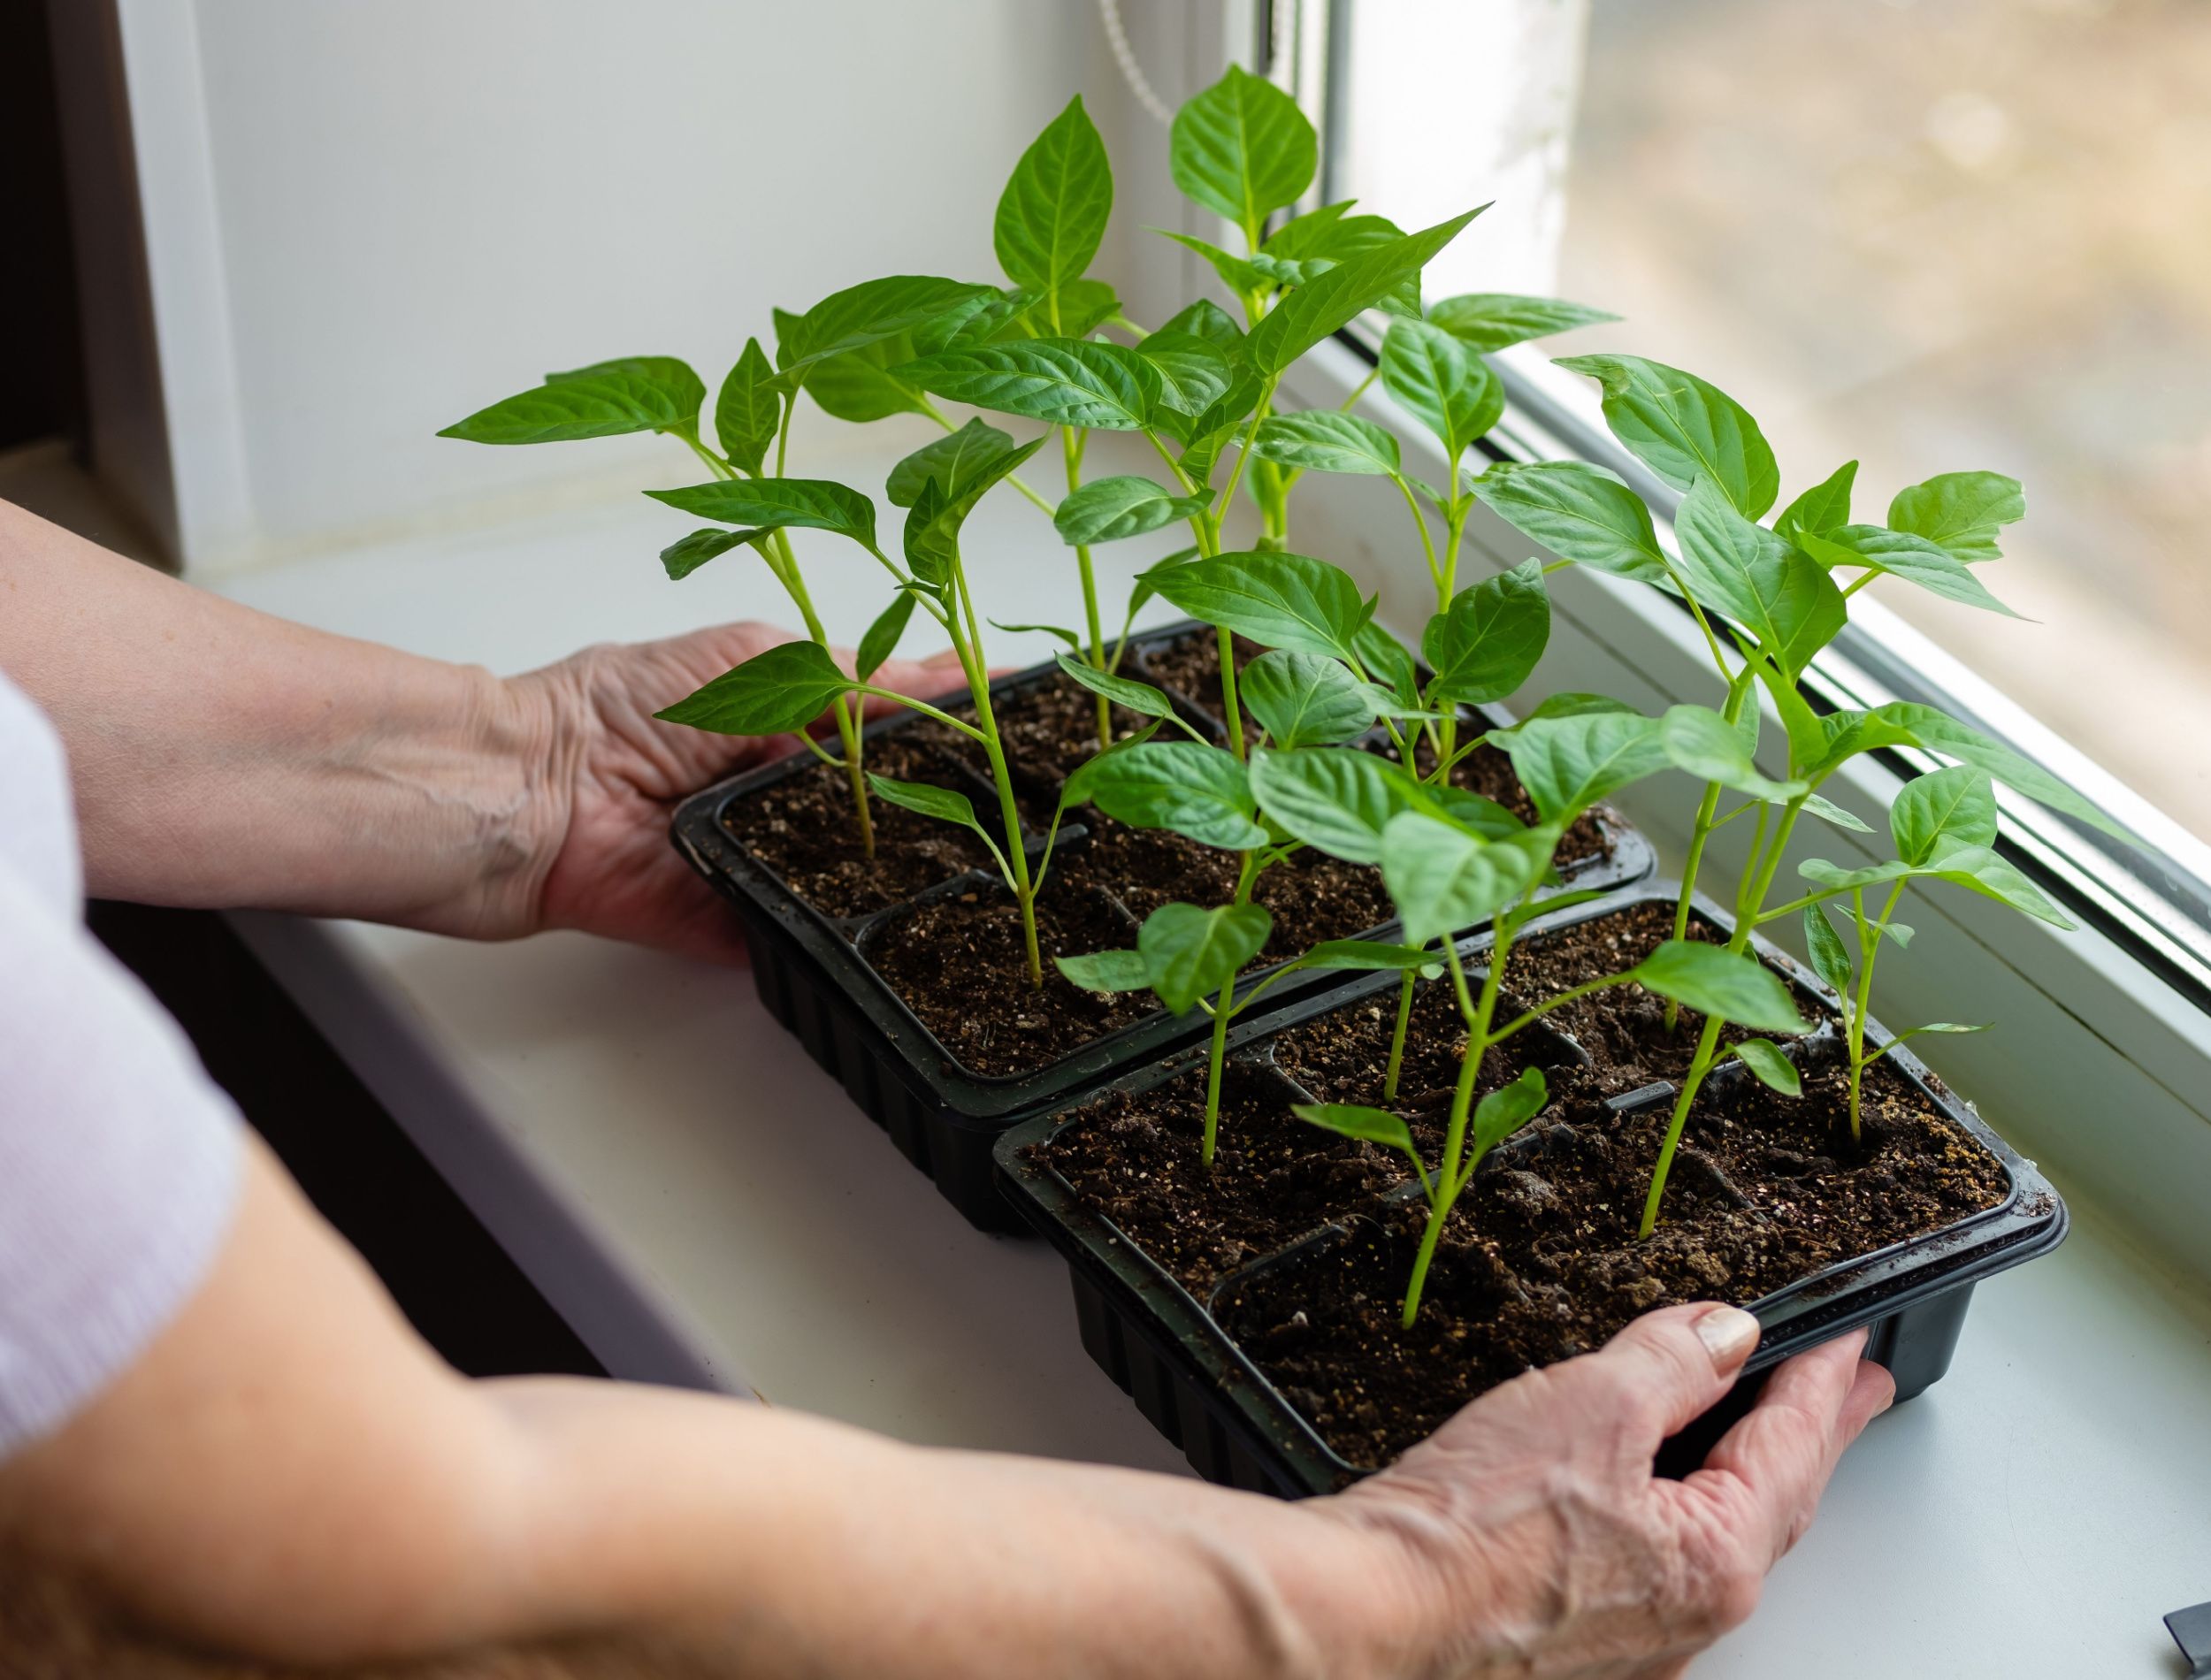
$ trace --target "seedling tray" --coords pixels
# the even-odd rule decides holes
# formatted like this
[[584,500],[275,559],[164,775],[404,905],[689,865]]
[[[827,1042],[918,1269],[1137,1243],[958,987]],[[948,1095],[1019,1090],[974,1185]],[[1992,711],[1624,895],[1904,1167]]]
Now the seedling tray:
[[[738,842],[724,820],[730,807],[811,767],[812,757],[799,754],[701,791],[677,808],[670,835],[677,850],[738,911],[761,1001],[969,1221],[984,1230],[1026,1231],[999,1195],[991,1151],[998,1134],[1016,1119],[1067,1103],[1206,1034],[1205,1015],[1150,1015],[1037,1070],[1006,1078],[979,1075],[963,1066],[868,964],[867,949],[887,926],[922,903],[998,884],[994,871],[961,874],[864,917],[831,918],[811,907]],[[1596,813],[1608,849],[1566,869],[1562,890],[1606,890],[1644,879],[1656,865],[1649,842],[1616,813],[1602,806]],[[1204,627],[1187,621],[1147,633],[1130,645],[1136,675],[1149,676],[1146,653]],[[1051,681],[1057,665],[1038,665],[993,683],[994,698]],[[970,795],[978,812],[995,811],[996,795],[985,782],[949,774],[937,778]],[[1269,995],[1286,1001],[1330,986],[1331,975],[1294,976]],[[869,724],[864,734],[872,742],[922,725],[919,714],[905,714]],[[1169,689],[1179,710],[1200,729],[1220,729],[1209,711]],[[1500,707],[1475,708],[1479,728],[1504,727],[1511,719]],[[1060,846],[1083,844],[1079,813],[1061,829]],[[1394,922],[1358,936],[1394,938]],[[1247,989],[1265,978],[1264,969],[1244,977]],[[1138,923],[1128,918],[1129,943]]]
[[[1293,1498],[1335,1492],[1371,1472],[1340,1457],[1239,1347],[1211,1310],[1242,1281],[1356,1236],[1351,1221],[1330,1222],[1221,1278],[1202,1302],[1111,1222],[1082,1203],[1068,1181],[1031,1148],[1083,1119],[1082,1099],[1005,1130],[995,1151],[1006,1198],[1067,1259],[1083,1346],[1203,1478],[1228,1485]],[[1901,1046],[1887,1060],[2002,1165],[2010,1184],[2003,1203],[1940,1230],[1828,1268],[1747,1305],[1761,1320],[1765,1335],[1729,1395],[1666,1444],[1658,1468],[1685,1475],[1753,1401],[1771,1369],[1792,1355],[1862,1326],[1871,1327],[1866,1354],[1893,1372],[1899,1401],[1916,1397],[1947,1371],[1977,1281],[2055,1249],[2069,1228],[2065,1205],[2047,1180]],[[1286,1028],[1390,991],[1397,977],[1371,974],[1231,1029],[1230,1056],[1297,1089],[1274,1062],[1271,1041]],[[1533,921],[1522,938],[1673,896],[1657,888],[1625,891]],[[1208,1048],[1201,1045],[1113,1082],[1109,1088],[1140,1095],[1203,1065]],[[1754,935],[1754,946],[1803,997],[1832,1009],[1835,996],[1779,949]],[[1620,1111],[1672,1101],[1677,1088],[1661,1083],[1611,1098],[1606,1105]],[[1484,934],[1462,942],[1463,956],[1479,965],[1489,940]],[[1571,1041],[1554,1035],[1552,1066],[1580,1054]],[[1698,911],[1722,928],[1727,918],[1700,897]],[[1711,1080],[1747,1076],[1735,1064],[1716,1071]],[[1869,1040],[1886,1044],[1890,1035],[1869,1020]]]

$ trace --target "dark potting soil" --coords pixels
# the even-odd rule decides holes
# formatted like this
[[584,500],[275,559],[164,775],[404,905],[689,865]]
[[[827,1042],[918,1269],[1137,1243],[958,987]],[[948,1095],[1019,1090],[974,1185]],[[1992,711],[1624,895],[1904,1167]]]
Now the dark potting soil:
[[[1672,1032],[1664,1024],[1665,999],[1633,985],[1606,989],[1565,1004],[1544,1018],[1552,1027],[1575,1039],[1595,1062],[1599,1093],[1615,1096],[1660,1081],[1678,1081],[1687,1075],[1704,1020],[1698,1012],[1683,1007]],[[1508,957],[1503,987],[1519,998],[1541,1001],[1587,981],[1630,967],[1673,935],[1673,906],[1647,900],[1621,912],[1518,942]],[[1718,937],[1709,925],[1693,915],[1687,934],[1694,941],[1712,942]],[[1731,1024],[1722,1029],[1721,1043],[1733,1044],[1755,1035]],[[1808,1014],[1816,1025],[1822,1013]]]
[[[1789,1100],[1741,1076],[1718,1076],[1694,1107],[1652,1239],[1635,1234],[1671,1104],[1661,1101],[1620,1116],[1602,1097],[1648,1081],[1610,1063],[1599,1041],[1595,1070],[1550,1069],[1551,1105],[1487,1158],[1445,1231],[1413,1330],[1400,1327],[1403,1293],[1427,1214],[1396,1152],[1320,1133],[1289,1116],[1289,1088],[1255,1069],[1231,1074],[1214,1171],[1196,1163],[1203,1088],[1193,1076],[1139,1097],[1109,1096],[1042,1148],[1083,1197],[1204,1301],[1227,1278],[1213,1309],[1231,1334],[1343,1458],[1360,1466],[1384,1464],[1480,1393],[1522,1371],[1590,1350],[1648,1309],[1696,1298],[1748,1302],[1830,1265],[1942,1227],[2001,1202],[2008,1187],[2002,1166],[1886,1064],[1867,1072],[1860,1140],[1847,1126],[1846,1080],[1818,1041],[1806,1043],[1805,1096]],[[1277,1038],[1279,1065],[1331,1100],[1377,1100],[1395,995],[1388,992]],[[1416,997],[1414,1033],[1398,1103],[1434,1160],[1440,1079],[1454,1076],[1463,1035],[1437,985]],[[1344,1235],[1228,1276],[1336,1220]],[[1486,1091],[1518,1070],[1486,1065],[1476,1088]]]
[[1042,1067],[1104,1035],[1143,1019],[1159,1007],[1148,991],[1103,996],[1078,989],[1059,974],[1052,958],[1134,946],[1136,928],[1106,895],[1060,876],[1057,867],[1036,906],[1044,979],[1041,988],[1029,982],[1021,918],[1011,892],[994,882],[914,906],[876,927],[863,946],[868,962],[945,1048],[970,1072],[988,1077],[1015,1075]]
[[[1112,892],[1140,922],[1162,904],[1179,901],[1210,907],[1232,901],[1239,869],[1236,857],[1166,830],[1138,830],[1092,813],[1083,819],[1092,829],[1089,842],[1065,855],[1069,878]],[[1323,940],[1350,937],[1373,930],[1395,915],[1377,871],[1306,850],[1272,867],[1260,875],[1251,895],[1274,919],[1268,943],[1251,966],[1263,966],[1291,958]]]
[[[807,904],[829,917],[850,917],[868,914],[990,860],[986,848],[968,830],[874,799],[870,803],[876,834],[876,856],[867,857],[858,834],[850,783],[844,771],[816,762],[783,781],[729,805],[723,821],[729,833]],[[892,778],[966,787],[954,764],[923,743],[889,737],[870,743],[865,762],[869,770]]]
[[[1048,826],[1064,779],[1098,751],[1096,697],[1061,674],[993,699],[993,712],[1024,821],[1040,831]],[[967,765],[986,783],[991,779],[988,759],[980,745],[930,719],[915,725],[912,736]],[[1136,732],[1149,721],[1115,706],[1109,713],[1114,739]],[[956,703],[942,702],[942,710],[971,723],[976,716],[972,701],[962,694]]]

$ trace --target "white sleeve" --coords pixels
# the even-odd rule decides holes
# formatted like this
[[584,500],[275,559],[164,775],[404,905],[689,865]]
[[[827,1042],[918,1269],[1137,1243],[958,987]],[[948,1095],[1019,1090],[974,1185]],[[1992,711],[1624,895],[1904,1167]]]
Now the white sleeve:
[[0,856],[0,1455],[57,1428],[128,1366],[194,1294],[226,1234],[241,1181],[243,1126],[228,1098],[210,1081],[180,1029],[84,928]]

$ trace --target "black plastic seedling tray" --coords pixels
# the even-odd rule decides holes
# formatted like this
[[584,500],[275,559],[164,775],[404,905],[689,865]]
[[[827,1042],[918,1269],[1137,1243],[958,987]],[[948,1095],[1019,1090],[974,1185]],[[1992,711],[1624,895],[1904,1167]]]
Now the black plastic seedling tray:
[[[1079,1101],[1004,1131],[995,1149],[1006,1198],[1067,1259],[1084,1348],[1205,1478],[1243,1489],[1296,1498],[1336,1491],[1370,1472],[1341,1458],[1244,1354],[1212,1310],[1245,1279],[1357,1235],[1350,1222],[1321,1223],[1302,1238],[1223,1277],[1202,1303],[1107,1219],[1084,1205],[1067,1180],[1033,1147],[1083,1118]],[[2055,1249],[2069,1228],[2065,1205],[2046,1180],[1901,1046],[1888,1060],[2003,1165],[2011,1184],[2004,1203],[1941,1230],[1829,1268],[1747,1305],[1765,1328],[1763,1340],[1729,1396],[1666,1444],[1658,1466],[1668,1474],[1686,1474],[1753,1401],[1768,1372],[1787,1357],[1864,1325],[1871,1328],[1866,1354],[1893,1372],[1899,1401],[1916,1397],[1947,1371],[1977,1281]],[[1271,1040],[1285,1028],[1389,992],[1397,977],[1372,974],[1231,1029],[1231,1057],[1297,1088],[1272,1061]],[[1523,937],[1673,896],[1653,888],[1623,892],[1532,921]],[[1139,1095],[1204,1064],[1203,1044],[1114,1082],[1106,1088]],[[1801,993],[1832,1010],[1835,996],[1779,948],[1753,936],[1757,953],[1779,967]],[[1610,1099],[1621,1111],[1673,1100],[1675,1087],[1659,1084]],[[1478,964],[1488,941],[1481,935],[1462,943],[1464,956]],[[1560,1038],[1551,1065],[1574,1058],[1580,1048]],[[1700,898],[1699,911],[1722,928],[1727,918]],[[1889,1035],[1870,1021],[1871,1040],[1886,1043]]]
[[[1205,1016],[1155,1014],[1105,1036],[1042,1068],[1018,1076],[990,1077],[970,1073],[880,978],[866,958],[869,943],[915,905],[998,883],[991,871],[960,874],[868,916],[834,920],[812,908],[738,842],[723,819],[730,806],[809,767],[815,760],[803,753],[707,790],[680,806],[671,829],[676,848],[739,911],[759,996],[769,1011],[971,1222],[987,1230],[1025,1231],[999,1195],[991,1151],[998,1134],[1016,1119],[1068,1102],[1205,1034]],[[1607,808],[1599,810],[1607,851],[1569,869],[1560,890],[1608,890],[1647,877],[1656,863],[1645,837]],[[1202,627],[1188,621],[1145,634],[1131,644],[1136,674],[1147,676],[1146,653]],[[1052,680],[1057,666],[1044,664],[998,680],[994,697]],[[868,726],[869,741],[924,725],[919,714],[905,714]],[[984,782],[948,775],[982,811],[996,810],[996,795]],[[1328,974],[1286,982],[1270,995],[1286,1001],[1333,983]],[[1175,694],[1176,704],[1197,727],[1219,729],[1217,719],[1186,696]],[[1503,727],[1511,718],[1499,708],[1479,708],[1482,727]],[[1060,845],[1081,844],[1083,834],[1078,817],[1062,829]],[[1385,924],[1363,936],[1389,938],[1396,925]],[[1254,971],[1243,983],[1256,986],[1268,971]]]

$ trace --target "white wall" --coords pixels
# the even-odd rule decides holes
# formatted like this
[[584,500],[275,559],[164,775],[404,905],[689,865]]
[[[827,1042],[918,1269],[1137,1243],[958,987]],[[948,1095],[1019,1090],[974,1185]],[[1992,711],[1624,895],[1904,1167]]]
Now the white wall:
[[[1010,0],[120,0],[184,560],[195,572],[214,573],[427,523],[486,516],[673,463],[666,439],[497,449],[434,439],[437,428],[556,369],[628,353],[682,355],[715,384],[751,332],[767,337],[770,305],[799,308],[844,284],[899,270],[991,279],[991,211],[1017,153],[1073,92],[1083,92],[1118,158],[1130,109],[1090,4]],[[1157,39],[1174,6],[1130,5],[1131,26]],[[1119,267],[1116,246],[1148,239],[1124,209],[1101,266]]]

